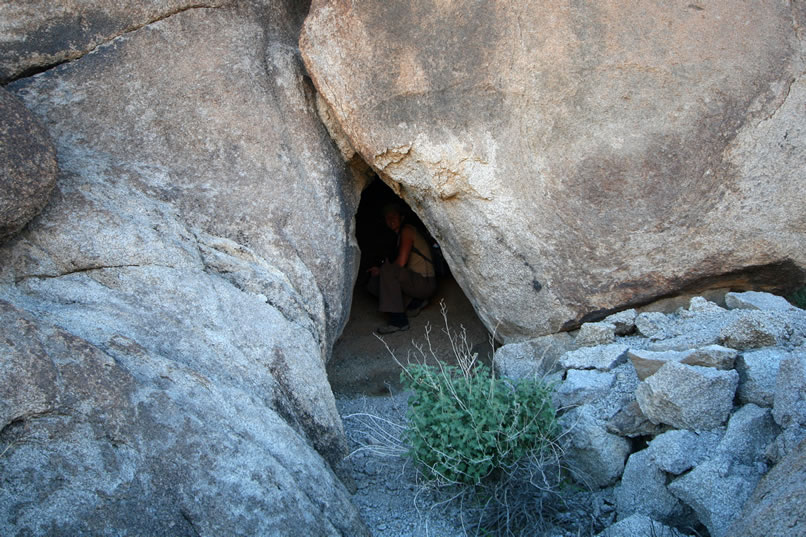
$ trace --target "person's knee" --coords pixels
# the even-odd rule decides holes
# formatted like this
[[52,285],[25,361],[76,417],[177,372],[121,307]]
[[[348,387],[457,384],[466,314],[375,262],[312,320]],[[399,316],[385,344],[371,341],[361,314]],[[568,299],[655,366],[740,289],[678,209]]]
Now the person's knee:
[[400,272],[400,267],[399,267],[393,263],[386,263],[380,266],[380,279],[388,279],[392,278],[394,279],[398,279]]

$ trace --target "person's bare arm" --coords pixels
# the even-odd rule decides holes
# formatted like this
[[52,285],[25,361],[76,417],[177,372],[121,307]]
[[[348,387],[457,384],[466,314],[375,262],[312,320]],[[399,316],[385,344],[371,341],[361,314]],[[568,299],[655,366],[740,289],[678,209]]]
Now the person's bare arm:
[[404,226],[401,230],[401,235],[398,255],[395,261],[396,264],[401,267],[405,267],[407,263],[413,247],[414,237],[414,230],[408,226]]

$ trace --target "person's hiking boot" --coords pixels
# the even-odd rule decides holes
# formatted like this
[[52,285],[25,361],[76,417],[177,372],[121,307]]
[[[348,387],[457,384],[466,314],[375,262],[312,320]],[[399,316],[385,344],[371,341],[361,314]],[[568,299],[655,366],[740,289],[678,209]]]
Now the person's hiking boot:
[[416,317],[424,308],[428,306],[428,301],[421,299],[413,299],[409,304],[407,308],[407,316],[411,318]]
[[380,327],[375,330],[376,334],[383,335],[391,334],[397,332],[407,331],[410,327],[408,323],[399,326],[394,324],[388,324]]
[[389,324],[376,329],[376,333],[380,335],[390,334],[401,331],[405,331],[409,329],[409,322],[406,314],[402,312],[393,312],[389,314]]

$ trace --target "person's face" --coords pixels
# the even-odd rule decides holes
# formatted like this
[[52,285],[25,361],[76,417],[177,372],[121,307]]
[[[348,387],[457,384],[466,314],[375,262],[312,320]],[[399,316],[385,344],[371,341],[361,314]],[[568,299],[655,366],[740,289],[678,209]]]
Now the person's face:
[[385,214],[385,222],[388,228],[398,233],[401,225],[401,216],[397,212],[391,211]]

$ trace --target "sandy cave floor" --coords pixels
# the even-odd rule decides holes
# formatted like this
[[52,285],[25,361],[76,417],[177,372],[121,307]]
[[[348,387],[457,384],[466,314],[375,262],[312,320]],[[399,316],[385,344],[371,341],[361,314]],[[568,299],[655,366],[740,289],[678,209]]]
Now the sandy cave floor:
[[483,362],[491,364],[492,350],[489,333],[477,316],[471,304],[453,278],[446,277],[441,280],[435,295],[417,317],[410,319],[410,330],[384,336],[382,341],[374,335],[374,329],[387,323],[385,315],[377,311],[377,299],[360,286],[355,289],[350,318],[342,336],[335,344],[332,358],[327,367],[328,376],[334,392],[337,396],[380,396],[399,392],[402,388],[399,380],[400,369],[389,350],[403,363],[417,355],[415,345],[427,345],[425,330],[427,325],[431,326],[430,341],[434,356],[448,363],[456,363],[449,339],[444,333],[445,323],[441,311],[441,301],[446,306],[449,329],[458,334],[463,327],[467,343]]

